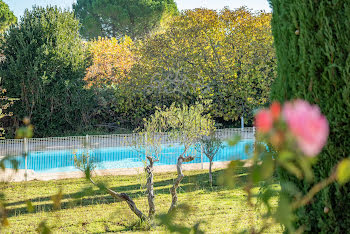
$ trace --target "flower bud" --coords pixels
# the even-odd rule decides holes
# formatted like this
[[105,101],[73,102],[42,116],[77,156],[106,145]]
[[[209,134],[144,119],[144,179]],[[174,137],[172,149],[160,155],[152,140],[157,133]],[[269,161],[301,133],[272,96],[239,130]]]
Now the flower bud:
[[326,215],[329,211],[329,208],[328,207],[324,207],[324,212]]

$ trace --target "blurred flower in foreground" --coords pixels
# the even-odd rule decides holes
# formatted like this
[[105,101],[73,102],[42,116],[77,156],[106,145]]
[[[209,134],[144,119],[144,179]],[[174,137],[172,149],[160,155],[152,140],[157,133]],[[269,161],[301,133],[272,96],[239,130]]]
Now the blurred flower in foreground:
[[327,120],[321,113],[318,106],[314,105],[310,105],[308,102],[299,99],[293,102],[288,102],[284,105],[283,110],[283,116],[287,124],[289,129],[295,137],[297,141],[298,145],[305,155],[310,156],[314,156],[319,154],[325,144],[326,144],[329,132],[329,128]]
[[272,115],[270,111],[268,110],[263,109],[258,112],[255,118],[255,125],[257,128],[257,130],[263,133],[266,133],[270,131],[272,127],[273,123]]
[[327,119],[322,115],[318,106],[309,104],[308,102],[299,99],[291,102],[286,102],[282,108],[279,103],[275,102],[271,105],[269,109],[263,109],[258,112],[255,117],[255,126],[257,127],[257,131],[264,136],[278,149],[283,144],[287,144],[290,142],[285,142],[286,138],[285,135],[292,135],[293,138],[302,152],[307,156],[312,157],[317,155],[323,148],[327,141],[329,130]]
[[34,127],[30,122],[30,119],[27,117],[26,117],[23,120],[23,124],[24,122],[25,126],[23,126],[18,129],[17,129],[15,138],[18,139],[28,138],[32,138],[33,137],[33,133]]

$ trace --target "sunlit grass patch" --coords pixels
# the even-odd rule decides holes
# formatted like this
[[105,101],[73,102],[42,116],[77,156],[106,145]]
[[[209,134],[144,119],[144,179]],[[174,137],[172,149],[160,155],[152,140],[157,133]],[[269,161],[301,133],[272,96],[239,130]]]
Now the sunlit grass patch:
[[[137,218],[130,210],[126,203],[117,201],[106,193],[94,187],[87,181],[83,179],[66,179],[68,180],[46,181],[48,182],[36,181],[7,184],[5,189],[10,226],[5,229],[5,233],[35,233],[41,221],[46,220],[46,224],[55,233],[85,233],[126,232],[149,232],[158,233],[167,232],[166,226],[160,226],[157,219],[150,225],[141,224]],[[237,177],[233,187],[217,185],[216,180],[223,172],[217,169],[214,173],[214,187],[209,187],[208,175],[207,171],[185,171],[185,177],[178,192],[180,204],[186,204],[190,207],[187,215],[176,215],[174,223],[191,227],[200,221],[199,229],[211,233],[221,233],[238,232],[249,228],[253,225],[260,226],[262,221],[260,212],[250,207],[246,202],[247,196],[243,189],[245,180],[244,175]],[[148,213],[147,197],[138,175],[134,176],[114,176],[96,177],[96,179],[104,182],[115,191],[128,193],[143,212]],[[156,214],[166,213],[171,203],[170,188],[176,175],[175,173],[155,174],[155,194]],[[60,210],[54,211],[52,196],[58,193],[61,188],[63,192]],[[28,213],[26,203],[29,199],[33,203],[33,213]],[[280,226],[274,226],[267,232],[282,232]]]

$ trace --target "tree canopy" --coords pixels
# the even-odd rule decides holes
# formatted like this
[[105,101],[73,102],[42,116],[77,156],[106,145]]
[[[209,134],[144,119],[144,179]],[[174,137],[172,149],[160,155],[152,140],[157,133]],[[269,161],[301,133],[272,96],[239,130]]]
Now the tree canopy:
[[15,15],[13,13],[9,8],[8,5],[1,0],[0,1],[0,32],[4,31],[7,28],[12,24],[16,23],[17,19]]
[[[86,91],[82,89],[84,84],[82,80],[86,66],[85,50],[79,32],[79,23],[71,12],[65,11],[55,7],[35,7],[31,10],[26,10],[18,25],[10,28],[4,35],[4,43],[0,43],[0,49],[6,57],[5,61],[0,64],[0,75],[3,79],[3,85],[8,91],[8,96],[21,98],[13,107],[15,120],[19,121],[26,116],[30,117],[35,128],[38,136],[50,135],[70,129],[75,129],[84,124],[83,115],[88,116],[83,108]],[[11,126],[16,127],[16,123]]]
[[[129,113],[138,106],[146,112],[156,106],[169,106],[172,102],[192,104],[199,100],[206,99],[212,100],[211,115],[216,118],[220,118],[225,121],[236,121],[242,116],[252,119],[252,113],[254,109],[269,102],[269,93],[271,84],[275,76],[275,56],[270,24],[271,14],[263,12],[254,13],[245,8],[234,10],[224,9],[219,12],[207,9],[188,10],[173,18],[167,28],[144,39],[135,49],[139,57],[138,61],[134,65],[129,74],[130,79],[126,79],[124,83],[118,85],[119,93],[125,92],[126,98],[119,98],[124,110],[130,107]],[[142,96],[131,99],[129,95]],[[142,103],[146,99],[146,104]]]
[[127,35],[133,38],[140,37],[156,28],[158,25],[170,15],[176,14],[178,10],[174,0],[95,0],[78,0],[73,6],[76,16],[82,24],[81,33],[85,38],[97,38],[98,36],[105,37],[114,37],[119,38],[125,35]]
[[92,61],[92,65],[87,68],[86,74],[84,80],[87,82],[88,86],[96,85],[97,86],[107,86],[113,84],[117,84],[123,81],[127,76],[135,62],[135,55],[132,53],[131,48],[133,46],[133,42],[130,37],[127,36],[120,39],[119,41],[115,38],[107,39],[109,38],[102,38],[100,37],[96,40],[89,42],[89,48],[88,50]]

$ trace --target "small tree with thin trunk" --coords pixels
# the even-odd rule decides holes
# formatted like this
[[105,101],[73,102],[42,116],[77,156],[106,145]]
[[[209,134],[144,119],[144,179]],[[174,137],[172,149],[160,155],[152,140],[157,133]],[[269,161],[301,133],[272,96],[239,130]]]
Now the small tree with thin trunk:
[[171,106],[163,111],[162,114],[165,118],[170,129],[169,133],[172,139],[179,142],[183,147],[182,153],[178,156],[177,163],[177,173],[178,177],[176,178],[172,187],[170,190],[172,197],[172,202],[169,211],[170,212],[176,207],[178,198],[176,191],[180,183],[184,177],[182,170],[182,164],[185,162],[189,162],[194,160],[195,156],[188,154],[190,148],[195,146],[195,144],[199,142],[202,137],[208,135],[215,129],[214,125],[214,121],[211,119],[210,115],[205,113],[205,107],[201,104],[197,104],[192,106],[188,106],[184,104],[178,108],[174,103]]
[[167,129],[167,125],[166,121],[163,116],[158,109],[149,119],[144,119],[144,128],[139,132],[139,136],[132,142],[133,148],[139,153],[141,158],[145,163],[145,171],[147,175],[147,180],[146,184],[149,208],[149,218],[153,219],[156,210],[154,200],[154,184],[153,180],[154,176],[153,173],[154,167],[154,163],[158,162],[162,148],[162,141],[164,133]]
[[200,140],[200,145],[199,145],[203,151],[203,152],[209,160],[210,161],[209,168],[209,181],[211,187],[212,185],[212,166],[213,160],[217,153],[222,147],[222,142],[219,138],[215,136],[215,133],[213,133],[208,136],[203,136]]
[[108,188],[101,183],[96,183],[91,177],[91,172],[95,169],[95,164],[92,157],[91,159],[88,152],[80,155],[75,155],[74,158],[75,166],[85,173],[87,179],[93,184],[101,189],[105,190],[113,197],[119,200],[125,201],[129,206],[133,213],[139,217],[143,221],[149,221],[153,219],[156,209],[154,199],[154,174],[153,176],[154,165],[159,159],[162,147],[162,140],[164,133],[168,128],[169,125],[166,120],[164,115],[161,110],[157,110],[150,118],[144,120],[144,128],[136,132],[139,132],[134,139],[129,143],[139,154],[141,159],[145,162],[145,171],[147,175],[147,181],[146,183],[149,209],[148,216],[138,209],[134,201],[125,193],[118,193]]
[[154,163],[159,160],[162,144],[162,138],[165,132],[174,141],[178,141],[184,148],[177,160],[177,172],[178,176],[175,180],[171,189],[172,201],[169,212],[175,208],[177,203],[177,195],[176,190],[185,175],[182,172],[182,163],[194,160],[195,156],[188,154],[190,148],[195,146],[203,136],[208,136],[215,129],[214,122],[207,113],[206,115],[204,105],[198,104],[191,106],[183,105],[179,108],[173,103],[169,108],[159,109],[149,119],[144,121],[144,128],[140,131],[136,138],[132,143],[133,147],[138,151],[145,161],[145,170],[147,174],[147,190],[149,209],[149,215],[147,216],[139,210],[133,200],[125,193],[118,193],[108,188],[103,183],[97,183],[92,179],[91,174],[94,168],[94,163],[92,158],[90,158],[88,152],[80,155],[75,155],[74,159],[76,167],[85,173],[87,179],[93,184],[101,189],[105,190],[113,197],[119,200],[125,201],[133,212],[136,215],[143,221],[148,221],[153,218],[155,213],[153,173]]

